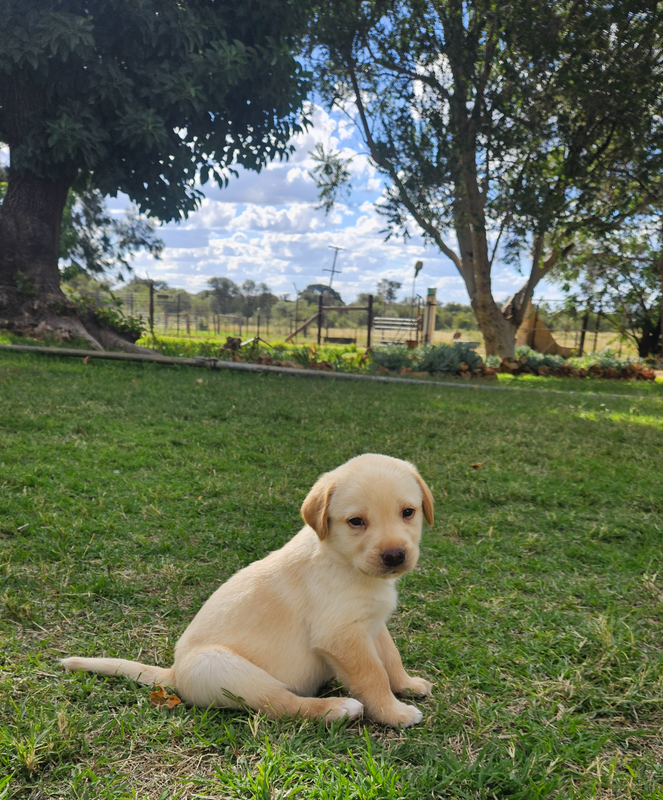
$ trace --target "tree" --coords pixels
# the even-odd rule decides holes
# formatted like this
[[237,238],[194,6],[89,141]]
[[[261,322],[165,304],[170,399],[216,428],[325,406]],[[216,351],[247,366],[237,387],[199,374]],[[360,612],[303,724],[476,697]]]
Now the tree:
[[582,236],[572,258],[556,271],[555,275],[574,304],[583,306],[588,302],[624,336],[636,344],[640,356],[645,357],[656,354],[660,348],[661,338],[663,291],[663,214],[658,210],[646,216],[641,216],[618,231],[607,232],[601,236]]
[[401,282],[394,281],[386,279],[381,279],[378,283],[376,288],[377,296],[381,298],[384,302],[385,306],[395,301],[397,292],[402,286]]
[[258,309],[265,311],[268,318],[272,304],[277,300],[276,296],[272,294],[268,285],[264,282],[258,283],[250,279],[246,279],[242,284],[239,297],[240,309],[243,314],[248,317],[252,316]]
[[[329,102],[348,110],[356,121],[371,160],[387,181],[386,197],[377,207],[387,218],[390,230],[408,237],[412,223],[455,264],[465,284],[489,354],[514,354],[515,335],[536,285],[572,249],[572,232],[595,216],[602,222],[621,212],[631,199],[615,191],[612,206],[598,213],[594,203],[612,166],[628,167],[641,139],[656,121],[654,102],[660,95],[660,4],[563,0],[557,3],[531,2],[496,3],[491,0],[336,0],[320,7],[309,51],[318,68],[318,87]],[[529,278],[502,310],[492,295],[491,270],[504,239],[518,264],[524,242],[530,246]],[[316,177],[324,205],[329,206],[345,172],[339,154],[328,153],[329,169],[324,169],[318,152]],[[444,236],[453,229],[458,246],[454,249]]]
[[220,314],[227,314],[236,309],[236,303],[237,299],[240,295],[240,289],[232,280],[226,277],[215,277],[208,280],[208,285],[211,289],[213,294],[212,307],[213,313]]
[[67,281],[82,271],[89,275],[112,274],[120,281],[124,281],[124,272],[131,272],[130,259],[138,250],[146,250],[158,259],[164,247],[163,241],[155,235],[155,224],[138,213],[134,208],[120,218],[113,217],[106,208],[100,191],[88,188],[79,194],[71,190],[64,210],[61,230],[59,255],[61,278]]
[[317,305],[319,295],[323,295],[323,302],[328,305],[332,303],[339,305],[344,305],[341,295],[334,289],[325,284],[309,284],[300,294],[300,299],[307,303],[313,303]]
[[0,140],[9,146],[8,188],[0,209],[0,320],[17,330],[28,330],[41,320],[89,339],[94,347],[121,342],[78,318],[59,290],[58,253],[62,215],[70,187],[92,186],[104,195],[125,192],[143,212],[165,221],[188,215],[203,197],[195,177],[204,185],[211,175],[221,184],[226,184],[235,164],[257,170],[275,157],[288,157],[290,135],[299,129],[300,109],[307,87],[307,75],[292,54],[307,21],[307,4],[276,0],[187,0],[143,0],[140,4],[126,0],[0,0],[3,34],[0,38]]

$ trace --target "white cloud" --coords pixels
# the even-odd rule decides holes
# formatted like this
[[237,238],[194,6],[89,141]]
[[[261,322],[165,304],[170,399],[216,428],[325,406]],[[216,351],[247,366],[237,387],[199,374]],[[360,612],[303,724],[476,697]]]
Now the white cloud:
[[[348,302],[360,292],[372,292],[382,277],[402,282],[401,294],[410,295],[414,262],[424,260],[424,268],[417,280],[417,292],[424,295],[426,287],[437,287],[439,301],[468,302],[465,287],[452,262],[416,234],[406,242],[396,239],[384,240],[385,219],[377,213],[375,205],[382,195],[383,185],[379,174],[369,162],[352,122],[340,113],[330,114],[318,107],[313,110],[313,127],[294,138],[296,150],[287,161],[272,163],[259,174],[243,170],[224,190],[210,183],[204,187],[206,196],[200,208],[183,222],[164,224],[159,231],[167,244],[160,262],[141,254],[135,261],[136,274],[166,279],[171,285],[200,290],[212,276],[228,275],[239,284],[248,278],[268,283],[276,293],[291,292],[293,279],[300,289],[310,283],[328,282],[333,255],[332,245],[344,248],[338,255],[337,267],[342,272],[334,278],[334,285]],[[344,158],[352,157],[349,166],[355,191],[327,216],[318,206],[317,190],[309,174],[316,164],[309,154],[320,141],[326,148],[343,146]],[[519,286],[523,278],[508,268],[500,268],[494,275],[495,297],[505,298]],[[127,206],[127,200],[110,201],[113,207]],[[456,248],[452,237],[448,238],[449,246]]]

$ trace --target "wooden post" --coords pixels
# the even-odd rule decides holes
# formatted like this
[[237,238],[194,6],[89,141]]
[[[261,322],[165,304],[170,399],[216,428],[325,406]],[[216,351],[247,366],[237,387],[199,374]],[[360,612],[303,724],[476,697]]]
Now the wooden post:
[[322,291],[319,296],[318,302],[318,306],[317,325],[318,323],[317,342],[319,346],[321,343],[322,322],[323,312],[322,313],[323,306],[323,296]]
[[433,344],[437,309],[436,292],[436,288],[429,288],[427,291],[426,303],[424,313],[424,320],[423,329],[424,343]]
[[179,338],[180,330],[180,294],[178,291],[177,298],[177,308],[176,312],[177,316],[177,335]]
[[368,298],[368,307],[367,330],[367,349],[370,349],[371,345],[371,334],[373,319],[373,295],[369,293]]

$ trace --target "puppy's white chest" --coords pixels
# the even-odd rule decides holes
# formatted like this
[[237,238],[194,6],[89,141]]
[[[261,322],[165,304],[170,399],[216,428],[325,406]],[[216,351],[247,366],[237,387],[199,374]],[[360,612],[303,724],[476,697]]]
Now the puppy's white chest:
[[389,591],[381,592],[373,601],[373,606],[370,613],[367,616],[367,621],[370,632],[374,637],[397,607],[397,593],[395,587],[391,583],[386,587]]

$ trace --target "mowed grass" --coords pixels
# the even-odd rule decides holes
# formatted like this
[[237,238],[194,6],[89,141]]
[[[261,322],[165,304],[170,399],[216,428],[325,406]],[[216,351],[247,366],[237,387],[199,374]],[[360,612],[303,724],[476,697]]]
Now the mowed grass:
[[[2,353],[0,357],[0,798],[211,798],[336,800],[394,798],[663,798],[663,404],[659,396],[608,398],[334,381],[76,360]],[[318,474],[365,450],[411,459],[431,486],[437,501],[435,526],[425,531],[420,567],[401,581],[400,605],[390,625],[409,671],[435,681],[434,697],[420,703],[425,722],[405,731],[385,729],[366,721],[331,726],[296,720],[269,721],[260,715],[180,706],[169,712],[151,708],[148,688],[120,678],[63,673],[57,659],[71,654],[121,656],[168,666],[175,642],[203,601],[229,574],[283,544],[300,527],[299,506]]]

